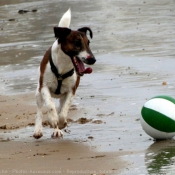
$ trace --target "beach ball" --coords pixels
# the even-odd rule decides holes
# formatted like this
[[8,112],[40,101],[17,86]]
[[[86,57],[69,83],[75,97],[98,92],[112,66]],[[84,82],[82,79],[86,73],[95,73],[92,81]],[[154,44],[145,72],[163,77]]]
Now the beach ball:
[[142,108],[141,113],[141,124],[143,129],[147,134],[155,139],[169,139],[175,136],[175,99],[171,97],[163,95],[161,96],[157,96],[152,98],[146,102]]

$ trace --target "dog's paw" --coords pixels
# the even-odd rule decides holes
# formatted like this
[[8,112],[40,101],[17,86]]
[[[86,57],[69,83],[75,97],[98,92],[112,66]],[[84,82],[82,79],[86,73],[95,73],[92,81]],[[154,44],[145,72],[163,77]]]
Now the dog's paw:
[[53,138],[62,138],[63,137],[63,133],[60,129],[56,128],[51,136]]
[[33,137],[36,139],[38,139],[42,137],[43,136],[42,131],[38,132],[34,132]]
[[38,139],[42,137],[43,136],[42,129],[42,125],[39,125],[37,124],[36,123],[34,132],[33,137],[36,139]]
[[64,129],[67,125],[67,120],[64,118],[60,118],[59,121],[58,125],[59,129]]
[[59,123],[58,127],[59,125],[59,129],[63,129],[67,126],[67,122],[63,122],[65,123]]

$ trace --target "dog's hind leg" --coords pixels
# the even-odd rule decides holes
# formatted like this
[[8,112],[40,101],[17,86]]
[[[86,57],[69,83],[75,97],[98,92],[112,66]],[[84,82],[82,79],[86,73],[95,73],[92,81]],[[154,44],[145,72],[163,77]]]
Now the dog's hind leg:
[[43,105],[44,102],[40,93],[37,87],[36,96],[35,94],[36,99],[37,109],[37,113],[35,117],[35,128],[34,132],[33,137],[37,139],[41,138],[43,136],[42,131],[42,121],[43,115],[41,109]]

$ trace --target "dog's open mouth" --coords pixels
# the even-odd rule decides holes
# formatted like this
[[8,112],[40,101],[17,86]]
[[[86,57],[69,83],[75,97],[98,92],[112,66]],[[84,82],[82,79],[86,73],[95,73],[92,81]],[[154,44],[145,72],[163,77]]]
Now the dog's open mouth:
[[84,63],[77,57],[73,57],[73,63],[77,73],[79,76],[83,76],[84,74],[88,74],[92,73],[92,68],[89,67],[85,68]]

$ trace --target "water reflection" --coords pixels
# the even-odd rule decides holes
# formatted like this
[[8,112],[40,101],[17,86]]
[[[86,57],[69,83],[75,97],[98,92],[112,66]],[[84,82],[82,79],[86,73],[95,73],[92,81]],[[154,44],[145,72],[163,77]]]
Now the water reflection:
[[151,145],[147,150],[146,154],[145,155],[145,162],[147,169],[148,173],[151,174],[164,174],[162,173],[171,174],[175,174],[175,149],[174,144],[175,146],[175,142],[174,140],[172,141],[166,141],[156,142]]

